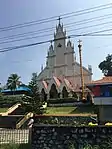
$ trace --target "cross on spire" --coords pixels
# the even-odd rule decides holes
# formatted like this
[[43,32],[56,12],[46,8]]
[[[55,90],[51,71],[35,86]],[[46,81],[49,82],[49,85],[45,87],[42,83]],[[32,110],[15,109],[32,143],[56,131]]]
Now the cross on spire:
[[81,50],[82,44],[81,45],[82,41],[83,40],[80,40],[78,41],[79,45],[78,43],[79,50]]
[[82,42],[82,40],[79,39],[78,43],[79,43],[80,46]]

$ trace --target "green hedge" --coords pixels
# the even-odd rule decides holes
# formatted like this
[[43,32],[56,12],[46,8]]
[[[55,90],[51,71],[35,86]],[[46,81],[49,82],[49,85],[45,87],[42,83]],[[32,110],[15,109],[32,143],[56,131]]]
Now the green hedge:
[[65,103],[72,103],[77,102],[77,99],[73,98],[61,98],[63,99],[57,98],[59,99],[50,99],[48,100],[48,104],[52,104]]
[[1,97],[0,98],[0,107],[9,107],[17,103],[21,103],[22,101],[22,97],[16,96],[18,97],[14,96],[15,97],[11,96],[12,97],[7,96],[3,96]]

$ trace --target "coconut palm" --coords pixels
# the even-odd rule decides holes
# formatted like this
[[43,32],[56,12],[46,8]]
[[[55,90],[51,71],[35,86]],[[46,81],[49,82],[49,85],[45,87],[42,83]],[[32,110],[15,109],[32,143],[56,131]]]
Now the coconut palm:
[[15,91],[15,90],[20,83],[19,79],[21,78],[16,74],[12,74],[8,77],[7,84],[7,88],[13,91]]

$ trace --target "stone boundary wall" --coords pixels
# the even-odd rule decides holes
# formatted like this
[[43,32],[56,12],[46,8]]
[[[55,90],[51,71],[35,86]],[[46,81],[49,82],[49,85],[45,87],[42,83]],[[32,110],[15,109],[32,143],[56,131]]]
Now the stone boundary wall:
[[[104,140],[105,142],[110,136],[111,138],[112,132],[112,127],[101,126],[85,127],[80,127],[62,126],[45,125],[41,126],[40,124],[40,126],[35,124],[32,129],[32,141],[31,146],[32,144],[32,149],[83,149],[83,146],[87,143],[92,144],[90,145],[102,144]],[[74,145],[74,148],[70,148],[71,145]]]

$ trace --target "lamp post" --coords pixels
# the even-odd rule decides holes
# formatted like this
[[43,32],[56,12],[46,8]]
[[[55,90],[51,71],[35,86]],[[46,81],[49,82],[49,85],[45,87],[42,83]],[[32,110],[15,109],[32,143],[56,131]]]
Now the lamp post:
[[78,46],[79,50],[79,54],[80,62],[80,69],[81,79],[82,93],[82,100],[85,100],[84,91],[84,78],[83,73],[82,60],[82,46],[81,42],[83,41],[79,40],[78,42],[79,42]]

